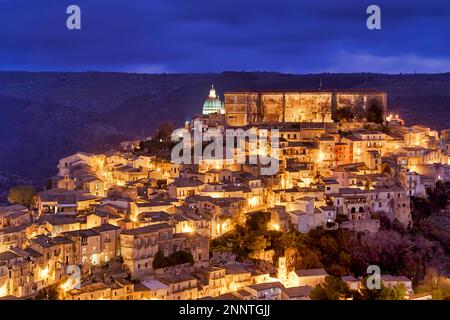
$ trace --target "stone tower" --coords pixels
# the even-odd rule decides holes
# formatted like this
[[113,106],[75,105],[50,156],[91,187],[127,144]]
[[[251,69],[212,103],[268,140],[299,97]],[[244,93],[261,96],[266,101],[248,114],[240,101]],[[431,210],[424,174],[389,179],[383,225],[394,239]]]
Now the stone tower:
[[278,258],[277,274],[277,278],[280,279],[281,282],[283,282],[287,281],[288,277],[287,267],[286,262],[286,257],[284,256]]

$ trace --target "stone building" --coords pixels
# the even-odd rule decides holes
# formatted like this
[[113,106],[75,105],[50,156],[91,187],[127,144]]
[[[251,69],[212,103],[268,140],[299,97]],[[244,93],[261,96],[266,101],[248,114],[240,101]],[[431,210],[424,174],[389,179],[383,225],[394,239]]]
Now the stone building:
[[349,107],[353,114],[358,115],[363,115],[368,109],[371,104],[376,103],[382,107],[384,114],[387,108],[387,95],[382,92],[367,90],[298,90],[294,91],[280,90],[265,90],[263,91],[253,90],[247,91],[238,91],[225,93],[225,116],[227,125],[232,126],[244,126],[250,124],[266,123],[289,122],[333,122],[332,115],[336,110]]
[[159,250],[166,258],[176,251],[185,251],[191,253],[195,267],[206,267],[209,263],[209,243],[207,238],[201,236],[196,233],[174,233],[174,227],[167,223],[161,223],[143,227],[125,230],[120,235],[120,241],[121,253],[124,265],[130,271],[132,279],[147,275],[154,273],[153,262],[156,255]]

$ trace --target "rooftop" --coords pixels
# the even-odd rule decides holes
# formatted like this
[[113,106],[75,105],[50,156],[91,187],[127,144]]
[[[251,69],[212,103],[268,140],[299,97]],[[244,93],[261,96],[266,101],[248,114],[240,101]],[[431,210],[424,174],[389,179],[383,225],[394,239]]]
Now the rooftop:
[[275,288],[280,288],[280,289],[284,288],[283,284],[281,282],[275,281],[276,282],[271,282],[255,284],[250,285],[247,287],[257,291],[261,291],[270,289]]
[[169,288],[170,287],[166,284],[158,280],[154,279],[149,279],[151,280],[142,280],[141,283],[142,285],[151,290],[156,290]]
[[174,227],[167,223],[159,223],[161,224],[156,224],[138,228],[133,229],[129,229],[123,230],[121,234],[126,235],[135,235],[149,233],[156,232],[163,229],[174,229],[172,228]]
[[178,274],[180,275],[175,275],[159,276],[158,279],[162,282],[168,284],[173,284],[188,281],[196,280],[198,279],[189,274]]
[[322,268],[318,268],[316,269],[299,269],[295,270],[295,273],[300,277],[322,276],[328,276],[328,273]]
[[312,287],[310,286],[300,286],[296,287],[284,288],[283,291],[289,298],[310,297],[309,296],[312,290]]

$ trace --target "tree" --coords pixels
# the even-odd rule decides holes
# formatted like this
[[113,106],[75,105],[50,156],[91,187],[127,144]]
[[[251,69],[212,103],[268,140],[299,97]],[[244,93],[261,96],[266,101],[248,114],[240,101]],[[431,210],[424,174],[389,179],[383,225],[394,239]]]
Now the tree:
[[250,256],[251,256],[258,253],[263,251],[270,245],[269,241],[265,238],[263,234],[258,234],[254,232],[250,232],[245,234],[243,238],[245,245],[245,246],[248,251]]
[[367,286],[367,278],[362,281],[362,287],[359,295],[355,295],[355,300],[404,300],[406,293],[406,288],[404,284],[399,284],[391,288],[385,287],[383,283],[381,283],[381,287],[378,289],[376,288],[370,290]]
[[383,169],[382,174],[385,174],[390,176],[393,171],[389,165],[387,164],[386,164]]
[[381,124],[384,122],[383,113],[383,109],[380,103],[376,100],[372,100],[369,105],[368,109],[367,110],[367,121],[370,122]]
[[420,226],[420,230],[423,235],[430,239],[437,241],[441,244],[443,248],[447,248],[450,249],[450,216],[447,214],[434,214],[429,217],[421,221]]
[[180,251],[176,251],[169,256],[168,261],[171,266],[175,265],[188,263],[192,265],[194,264],[194,260],[192,255],[191,252],[184,251],[182,250],[178,250]]
[[339,248],[344,248],[352,256],[351,268],[350,273],[361,275],[365,274],[368,265],[378,265],[384,273],[400,275],[404,275],[409,278],[417,281],[423,278],[426,268],[437,262],[437,258],[442,255],[443,250],[438,243],[430,240],[421,235],[417,235],[413,236],[407,232],[403,233],[393,230],[380,230],[379,232],[370,234],[348,235],[339,239]]
[[288,249],[293,248],[299,248],[303,246],[302,241],[302,237],[301,233],[295,230],[291,230],[291,231],[282,234],[279,240],[279,249],[284,252]]
[[341,122],[341,121],[345,120],[348,122],[354,118],[354,115],[351,108],[349,107],[345,107],[336,110],[333,115],[333,120],[337,122]]
[[48,287],[43,289],[39,291],[35,297],[36,300],[59,300],[59,294],[58,290],[56,286],[51,286],[53,287]]
[[414,225],[418,225],[420,221],[430,216],[432,212],[431,206],[429,201],[427,199],[420,197],[411,197],[411,200],[412,212],[411,212]]
[[313,250],[306,246],[301,248],[298,251],[298,260],[299,260],[296,264],[296,268],[301,269],[312,269],[324,267],[321,261],[321,254],[319,250]]
[[384,133],[388,135],[392,134],[391,133],[391,131],[389,127],[385,125],[382,125],[379,129],[379,131]]
[[153,262],[153,267],[154,269],[161,268],[166,266],[166,259],[161,251],[158,251],[155,256]]
[[154,140],[161,141],[162,139],[162,142],[171,141],[171,135],[174,130],[174,129],[173,125],[169,122],[164,122],[162,123],[161,123],[156,132],[155,137],[154,135]]
[[159,189],[163,189],[167,187],[167,179],[158,179],[156,182],[157,188]]
[[10,189],[7,197],[9,202],[12,204],[19,204],[27,206],[29,206],[33,203],[33,199],[36,193],[36,191],[34,187],[29,185],[20,185]]
[[310,298],[313,300],[337,300],[346,299],[352,297],[353,293],[345,282],[340,279],[340,278],[332,276],[327,276],[324,282],[314,287],[310,294]]
[[246,226],[249,231],[255,231],[266,232],[267,230],[267,224],[270,220],[270,213],[266,212],[254,212],[256,213],[249,214],[248,218],[246,222]]
[[431,208],[433,212],[437,212],[441,210],[445,209],[449,201],[449,196],[448,194],[446,185],[441,181],[437,181],[434,189],[431,189],[427,190],[428,195],[430,204],[431,204]]
[[136,150],[137,153],[145,152],[156,155],[164,159],[168,157],[170,158],[170,152],[175,142],[172,142],[171,138],[174,128],[172,124],[168,122],[164,122],[159,126],[154,135],[151,139],[142,141],[139,144],[139,149]]
[[426,274],[424,278],[415,290],[418,293],[431,293],[433,300],[450,300],[450,285],[447,280],[445,276],[441,276],[438,271],[434,268],[428,268]]
[[388,293],[387,300],[403,300],[407,293],[407,290],[405,284],[401,283],[400,283],[391,288],[389,288]]
[[189,252],[181,250],[172,253],[169,257],[165,257],[163,253],[160,251],[157,252],[153,261],[153,267],[154,269],[173,266],[181,264],[190,263],[191,265],[195,262],[194,261],[192,254]]

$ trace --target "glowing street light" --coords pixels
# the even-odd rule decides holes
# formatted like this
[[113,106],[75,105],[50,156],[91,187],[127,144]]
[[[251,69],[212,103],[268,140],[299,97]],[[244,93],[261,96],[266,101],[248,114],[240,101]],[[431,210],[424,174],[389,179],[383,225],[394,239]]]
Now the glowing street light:
[[48,267],[43,268],[45,269],[41,269],[39,274],[41,279],[45,279],[48,278],[49,274],[49,270]]
[[271,223],[271,229],[277,231],[281,230],[280,229],[280,225],[276,223]]
[[253,197],[248,200],[250,201],[248,201],[250,206],[256,206],[258,203],[258,198],[255,196],[253,196]]
[[193,233],[194,231],[194,229],[190,226],[185,226],[182,228],[182,232],[185,233]]

